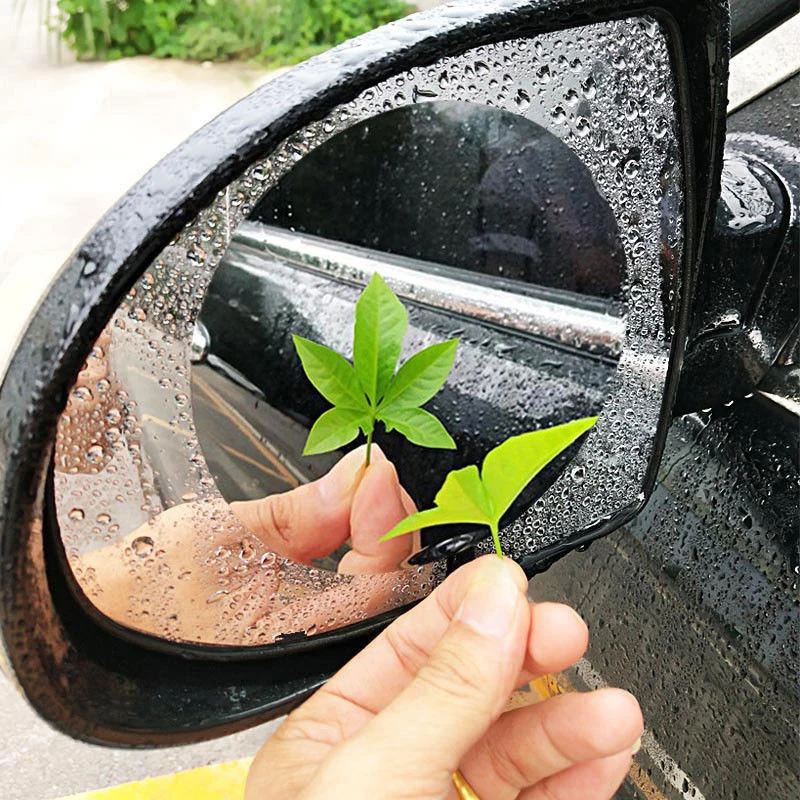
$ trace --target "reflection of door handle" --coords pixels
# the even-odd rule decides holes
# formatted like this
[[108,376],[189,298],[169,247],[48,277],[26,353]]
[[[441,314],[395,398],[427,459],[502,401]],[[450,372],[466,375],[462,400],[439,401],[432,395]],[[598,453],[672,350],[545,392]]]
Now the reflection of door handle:
[[211,343],[210,334],[205,325],[200,321],[196,321],[192,331],[190,347],[190,361],[193,363],[202,363],[206,358],[210,350]]
[[461,553],[491,535],[488,527],[484,526],[473,530],[453,536],[434,544],[427,546],[413,554],[408,560],[408,565],[417,566],[427,564]]
[[571,292],[540,287],[515,281],[487,277],[460,269],[346,244],[303,233],[298,233],[253,222],[243,222],[232,237],[231,248],[251,249],[303,270],[334,280],[365,286],[374,271],[378,271],[399,297],[415,303],[526,333],[584,351],[613,358],[619,358],[625,338],[625,319],[620,314],[619,304]]

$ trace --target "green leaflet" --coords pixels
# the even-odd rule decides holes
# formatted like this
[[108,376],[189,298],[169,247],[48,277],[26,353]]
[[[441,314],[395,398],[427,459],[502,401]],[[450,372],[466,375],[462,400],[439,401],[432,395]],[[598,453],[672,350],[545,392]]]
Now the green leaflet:
[[352,441],[358,436],[362,425],[369,424],[369,416],[365,410],[335,407],[323,413],[313,425],[310,432],[303,451],[303,455],[315,455],[339,448]]
[[532,479],[555,457],[595,424],[597,417],[579,419],[572,422],[511,437],[489,452],[484,459],[481,471],[481,479],[486,491],[499,511],[497,521]]
[[444,449],[456,449],[456,444],[442,423],[432,413],[420,408],[408,408],[391,406],[378,412],[377,419],[383,421],[388,432],[395,429],[407,438],[410,442],[422,446]]
[[420,406],[427,402],[442,388],[453,365],[459,340],[449,340],[428,347],[412,356],[401,366],[384,397],[382,407],[394,405],[406,407]]
[[398,298],[378,274],[374,273],[370,282],[361,294],[356,306],[353,352],[353,361],[356,373],[363,389],[373,406],[377,405],[385,393],[392,379],[402,348],[402,342],[408,328],[408,314]]
[[488,453],[484,460],[480,475],[476,466],[472,465],[449,473],[435,498],[435,508],[415,514],[400,522],[380,540],[384,541],[423,528],[436,525],[460,523],[486,524],[490,528],[498,555],[503,556],[499,539],[499,524],[503,515],[526,486],[546,465],[595,424],[598,417],[591,417],[509,438]]
[[416,445],[455,450],[456,444],[439,419],[419,406],[427,402],[442,388],[453,365],[458,339],[433,345],[412,356],[395,372],[408,324],[407,312],[396,296],[376,272],[356,303],[352,364],[341,355],[325,346],[297,336],[293,340],[304,369],[313,386],[334,406],[317,420],[309,434],[304,453],[308,455],[327,452],[347,444],[357,437],[359,429],[367,436],[366,464],[369,464],[371,443],[376,421],[383,421],[389,431],[396,430]]
[[359,385],[354,368],[345,358],[335,351],[325,346],[295,335],[292,338],[306,374],[313,386],[332,404],[351,408],[368,410],[369,406],[364,395],[359,389]]

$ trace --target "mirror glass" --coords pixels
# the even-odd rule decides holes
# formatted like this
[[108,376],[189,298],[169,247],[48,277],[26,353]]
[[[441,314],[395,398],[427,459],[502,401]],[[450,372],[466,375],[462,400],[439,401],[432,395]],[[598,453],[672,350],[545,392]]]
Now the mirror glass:
[[603,520],[640,496],[661,400],[671,339],[665,293],[674,292],[681,262],[682,185],[677,116],[666,37],[653,19],[632,19],[489,45],[389,79],[294,135],[225,190],[172,242],[139,280],[102,334],[76,382],[61,421],[54,455],[56,508],[63,546],[76,592],[104,618],[132,631],[186,645],[259,647],[301,642],[419,600],[444,576],[444,563],[412,567],[407,560],[420,547],[455,530],[448,528],[378,546],[387,525],[375,508],[303,535],[274,517],[296,518],[269,498],[324,476],[346,453],[307,457],[301,453],[311,424],[328,406],[304,375],[290,338],[297,333],[351,356],[355,301],[375,270],[404,301],[410,320],[401,361],[424,346],[458,336],[456,363],[443,390],[428,404],[458,443],[455,451],[422,449],[380,429],[375,438],[416,506],[427,508],[448,470],[479,461],[507,436],[599,413],[597,427],[535,479],[504,520],[503,548],[516,558]]

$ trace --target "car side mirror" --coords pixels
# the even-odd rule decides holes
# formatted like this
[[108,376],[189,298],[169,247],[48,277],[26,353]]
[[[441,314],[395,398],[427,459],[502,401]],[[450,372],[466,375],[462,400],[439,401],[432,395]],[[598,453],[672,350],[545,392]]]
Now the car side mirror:
[[[614,529],[638,513],[652,488],[677,387],[698,257],[719,191],[728,59],[728,15],[719,3],[498,0],[436,9],[379,29],[298,66],[224,112],[161,161],[104,216],[64,266],[28,324],[0,389],[2,638],[7,666],[38,713],[73,736],[106,743],[138,745],[203,739],[284,713],[303,699],[409,604],[423,597],[446,572],[488,545],[471,531],[434,534],[412,558],[380,576],[341,574],[338,552],[303,564],[267,547],[231,517],[228,502],[286,488],[325,472],[333,460],[303,460],[301,441],[319,407],[287,345],[293,332],[314,337],[347,352],[354,300],[371,273],[378,270],[412,310],[411,338],[429,344],[460,330],[466,343],[437,409],[455,432],[459,454],[417,460],[389,437],[385,446],[421,503],[447,468],[474,461],[508,435],[598,413],[597,427],[542,476],[504,522],[503,547],[531,574]],[[188,506],[192,539],[173,537]]]

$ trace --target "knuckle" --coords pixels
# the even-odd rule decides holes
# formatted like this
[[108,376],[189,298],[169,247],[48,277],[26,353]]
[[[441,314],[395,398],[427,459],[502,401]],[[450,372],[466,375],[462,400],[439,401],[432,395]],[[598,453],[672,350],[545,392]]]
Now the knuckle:
[[573,764],[575,760],[569,751],[569,747],[562,742],[562,738],[554,731],[552,718],[558,711],[560,705],[553,702],[559,698],[555,698],[546,702],[542,707],[543,712],[539,718],[539,726],[542,738],[551,752],[551,759],[561,770]]
[[305,742],[331,748],[335,747],[345,740],[346,734],[339,720],[335,717],[321,719],[297,712],[293,712],[275,732],[273,738],[279,742],[294,743]]
[[417,673],[417,679],[439,694],[450,697],[454,701],[476,705],[485,705],[488,685],[486,677],[481,675],[469,653],[462,649],[444,644],[435,657],[428,661]]
[[553,781],[549,778],[547,778],[539,783],[536,788],[539,794],[540,800],[564,800],[563,796],[553,788]]
[[386,639],[402,671],[407,675],[412,677],[417,675],[422,666],[427,663],[430,657],[430,652],[417,643],[412,636],[408,635],[403,629],[401,625],[392,625],[385,632]]
[[491,768],[502,783],[507,784],[518,792],[531,783],[530,777],[532,764],[527,763],[522,753],[518,752],[512,741],[511,746],[501,737],[489,735],[485,740],[486,753]]
[[289,544],[292,540],[295,516],[295,504],[291,492],[286,492],[269,496],[260,507],[260,522],[263,528],[273,531],[284,543]]

